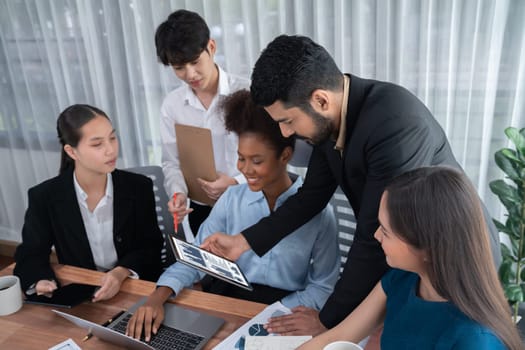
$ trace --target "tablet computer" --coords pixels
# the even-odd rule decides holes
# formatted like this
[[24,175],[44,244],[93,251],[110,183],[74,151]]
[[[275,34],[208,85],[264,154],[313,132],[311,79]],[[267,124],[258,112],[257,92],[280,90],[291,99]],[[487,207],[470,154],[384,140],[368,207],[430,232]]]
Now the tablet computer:
[[70,308],[92,298],[93,295],[98,287],[91,285],[75,283],[69,284],[59,288],[54,291],[51,297],[48,297],[44,295],[39,295],[35,294],[27,296],[24,302],[31,304],[38,304],[59,307]]
[[177,261],[197,269],[208,274],[237,286],[251,291],[253,288],[244,275],[239,267],[236,263],[207,251],[196,246],[178,239],[173,236],[170,236],[170,241]]

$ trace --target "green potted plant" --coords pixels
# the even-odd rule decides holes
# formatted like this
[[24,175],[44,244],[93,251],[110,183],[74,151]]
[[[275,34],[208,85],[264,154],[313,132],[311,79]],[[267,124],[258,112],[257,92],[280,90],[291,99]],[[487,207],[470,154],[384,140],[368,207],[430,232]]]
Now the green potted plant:
[[495,161],[498,166],[505,174],[506,179],[500,179],[490,182],[491,191],[496,194],[507,210],[507,215],[505,224],[495,219],[494,222],[499,231],[508,237],[508,243],[501,242],[502,262],[498,272],[508,301],[512,308],[514,321],[517,322],[519,306],[525,299],[525,128],[520,130],[510,127],[505,130],[506,137],[514,144],[514,149],[504,148],[495,153]]

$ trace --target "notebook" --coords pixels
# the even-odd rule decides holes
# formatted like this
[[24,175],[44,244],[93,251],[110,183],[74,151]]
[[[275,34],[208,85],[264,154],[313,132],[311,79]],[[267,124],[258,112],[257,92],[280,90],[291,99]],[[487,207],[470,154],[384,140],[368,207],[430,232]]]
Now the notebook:
[[202,348],[210,338],[214,335],[224,322],[224,320],[213,316],[179,307],[173,304],[165,303],[164,307],[165,313],[165,319],[157,334],[153,336],[150,342],[146,343],[125,335],[125,331],[127,322],[135,310],[139,308],[146,300],[146,296],[106,327],[69,314],[56,310],[52,311],[78,326],[87,330],[97,337],[108,342],[130,349],[157,349],[161,350],[168,349],[193,349],[197,350]]

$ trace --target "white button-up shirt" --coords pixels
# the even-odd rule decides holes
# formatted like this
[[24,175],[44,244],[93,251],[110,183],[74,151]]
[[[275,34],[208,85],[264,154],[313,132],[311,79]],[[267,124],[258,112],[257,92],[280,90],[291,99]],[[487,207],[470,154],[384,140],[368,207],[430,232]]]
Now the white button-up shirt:
[[82,189],[74,174],[74,185],[76,194],[91,250],[97,270],[109,270],[115,267],[118,259],[116,249],[113,240],[113,186],[111,174],[107,174],[107,179],[105,195],[101,199],[93,211],[89,211],[87,203],[88,194]]
[[189,85],[185,84],[169,93],[164,100],[161,109],[161,118],[160,133],[162,145],[162,166],[165,178],[165,188],[170,198],[174,193],[181,192],[187,194],[188,190],[180,166],[174,125],[176,123],[211,129],[214,157],[216,170],[235,178],[238,183],[242,183],[246,181],[243,175],[239,173],[236,166],[237,158],[238,137],[234,134],[225,130],[223,112],[220,106],[221,99],[237,90],[249,88],[249,80],[228,74],[217,65],[219,72],[218,93],[213,99],[207,111]]

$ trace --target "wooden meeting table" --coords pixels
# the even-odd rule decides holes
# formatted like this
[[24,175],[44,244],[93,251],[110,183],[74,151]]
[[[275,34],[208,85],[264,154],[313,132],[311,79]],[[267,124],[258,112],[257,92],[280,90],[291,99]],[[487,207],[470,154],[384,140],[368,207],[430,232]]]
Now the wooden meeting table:
[[[50,311],[53,307],[29,304],[24,304],[20,310],[13,314],[6,316],[0,316],[0,349],[47,349],[69,338],[73,339],[82,349],[119,349],[119,347],[93,337],[85,342],[81,342],[87,331],[77,326]],[[203,349],[211,349],[247,321],[263,310],[267,305],[217,295],[189,289],[185,289],[173,300],[169,302],[191,309],[205,312],[209,314],[223,318],[226,322],[206,345]],[[128,279],[122,284],[120,292],[110,300],[94,303],[88,301],[69,309],[61,310],[94,322],[101,324],[123,309],[127,309],[137,302],[141,297],[149,295],[155,289],[155,283],[141,280]],[[74,282],[96,285],[100,285],[100,280],[103,273],[96,271],[65,265],[54,264],[53,268],[60,283],[65,285]],[[0,271],[0,276],[13,274],[14,263]]]

